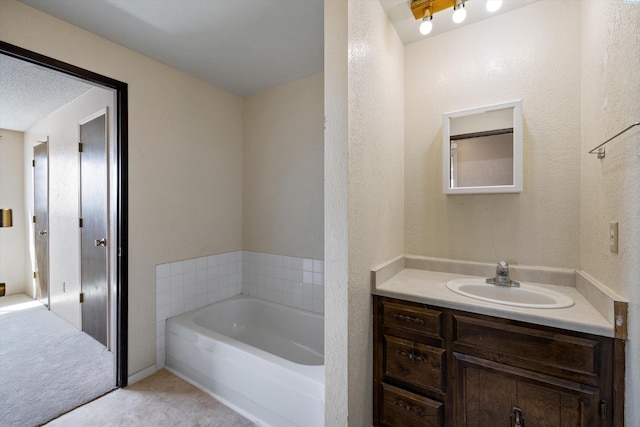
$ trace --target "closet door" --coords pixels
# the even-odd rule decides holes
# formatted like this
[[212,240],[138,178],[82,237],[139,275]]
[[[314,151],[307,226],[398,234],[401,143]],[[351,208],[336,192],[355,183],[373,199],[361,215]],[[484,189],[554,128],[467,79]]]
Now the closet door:
[[36,298],[45,306],[49,307],[49,285],[48,281],[49,273],[49,247],[48,224],[48,145],[46,142],[34,146],[33,176],[34,184],[34,215],[33,219],[34,231],[34,243],[36,262],[36,270],[34,276],[36,283]]
[[107,347],[108,337],[108,285],[107,214],[108,210],[107,201],[107,124],[106,110],[98,116],[80,124],[80,139],[81,143],[80,164],[81,251],[81,296],[82,330]]

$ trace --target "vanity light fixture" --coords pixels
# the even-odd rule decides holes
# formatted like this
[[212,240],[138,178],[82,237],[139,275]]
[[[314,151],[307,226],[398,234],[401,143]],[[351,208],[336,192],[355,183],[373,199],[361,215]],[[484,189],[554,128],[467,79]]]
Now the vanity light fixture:
[[422,35],[427,35],[433,30],[433,24],[432,19],[434,14],[440,11],[453,8],[454,10],[453,20],[457,23],[463,22],[466,16],[465,3],[470,0],[413,0],[411,3],[411,9],[415,19],[421,21],[419,29]]
[[[421,34],[426,35],[432,31],[433,27],[432,19],[434,14],[443,10],[453,8],[453,13],[452,18],[454,23],[461,24],[466,18],[467,12],[465,6],[466,2],[471,0],[411,0],[411,10],[415,19],[421,21],[419,28]],[[488,12],[493,13],[499,10],[502,6],[503,0],[486,0],[486,8]]]
[[464,3],[462,0],[458,0],[457,4],[454,7],[454,11],[452,17],[453,22],[458,24],[463,22],[466,18],[466,11]]
[[486,7],[487,11],[491,12],[495,12],[501,8],[503,1],[501,0],[487,0]]
[[432,19],[432,15],[429,13],[428,15],[423,18],[423,21],[420,25],[419,29],[421,34],[423,35],[427,35],[432,31],[433,27]]

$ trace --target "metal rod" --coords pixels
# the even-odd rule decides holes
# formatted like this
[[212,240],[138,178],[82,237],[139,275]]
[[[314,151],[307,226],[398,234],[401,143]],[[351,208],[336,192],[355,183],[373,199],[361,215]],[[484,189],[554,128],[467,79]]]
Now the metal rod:
[[598,150],[606,144],[612,140],[626,132],[632,128],[636,126],[640,125],[640,121],[632,124],[623,130],[594,148],[587,153],[592,154],[598,154],[598,158],[603,158],[604,156],[604,150],[596,152],[596,150]]

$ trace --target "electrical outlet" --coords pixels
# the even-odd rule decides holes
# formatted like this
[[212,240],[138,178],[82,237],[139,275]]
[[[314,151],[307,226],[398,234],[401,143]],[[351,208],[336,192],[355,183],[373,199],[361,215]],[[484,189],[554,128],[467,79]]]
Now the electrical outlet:
[[618,253],[618,222],[611,222],[610,224],[609,237],[609,247],[611,252],[614,253]]

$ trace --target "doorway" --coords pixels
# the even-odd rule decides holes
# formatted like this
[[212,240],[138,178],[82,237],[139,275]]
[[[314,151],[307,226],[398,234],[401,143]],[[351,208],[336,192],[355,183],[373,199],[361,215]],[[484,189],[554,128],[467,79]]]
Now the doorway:
[[107,286],[109,287],[110,311],[109,319],[113,335],[110,339],[114,356],[115,384],[117,388],[127,386],[127,359],[128,347],[127,342],[128,320],[127,314],[128,310],[128,219],[127,215],[128,199],[128,120],[127,101],[128,91],[127,84],[22,48],[0,40],[0,53],[89,83],[93,85],[112,90],[115,97],[115,133],[113,153],[109,160],[110,173],[108,182],[109,194],[109,207],[108,214],[113,221],[106,240],[114,243],[106,248],[112,260],[109,269]]

